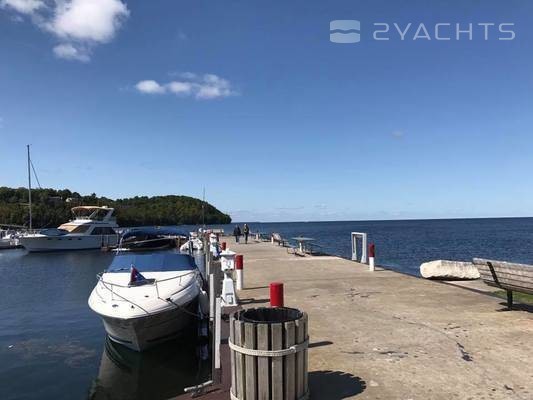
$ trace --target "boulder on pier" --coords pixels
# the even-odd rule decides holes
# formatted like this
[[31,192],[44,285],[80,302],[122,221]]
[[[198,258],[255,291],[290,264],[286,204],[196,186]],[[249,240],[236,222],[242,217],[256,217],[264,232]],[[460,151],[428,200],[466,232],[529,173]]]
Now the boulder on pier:
[[468,262],[441,260],[435,260],[437,261],[432,261],[421,264],[420,271],[422,277],[429,279],[452,280],[466,280],[479,279],[480,275],[478,270],[472,263]]

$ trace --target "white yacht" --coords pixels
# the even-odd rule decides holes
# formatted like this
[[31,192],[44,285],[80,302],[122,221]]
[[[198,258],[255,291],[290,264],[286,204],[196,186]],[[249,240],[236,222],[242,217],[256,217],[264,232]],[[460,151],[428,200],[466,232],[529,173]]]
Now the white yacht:
[[202,278],[192,256],[188,254],[181,254],[173,250],[150,252],[139,252],[131,251],[118,251],[111,264],[104,273],[98,276],[98,281],[88,300],[89,307],[101,316],[106,331],[110,339],[136,351],[142,351],[180,335],[194,320],[198,314],[198,297],[202,292]]
[[74,218],[70,221],[61,225],[57,228],[41,230],[39,233],[28,234],[24,235],[19,238],[19,243],[30,252],[38,252],[66,250],[98,249],[104,246],[112,246],[118,243],[117,225],[113,208],[94,206],[80,206],[72,208]]

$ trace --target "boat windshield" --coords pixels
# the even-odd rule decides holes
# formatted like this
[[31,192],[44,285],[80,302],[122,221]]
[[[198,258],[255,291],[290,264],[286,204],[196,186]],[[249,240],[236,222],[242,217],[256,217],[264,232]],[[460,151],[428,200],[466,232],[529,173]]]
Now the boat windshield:
[[88,231],[88,229],[92,226],[89,224],[80,225],[74,224],[63,224],[57,229],[61,230],[66,231],[69,233],[84,233]]
[[41,234],[48,236],[61,236],[69,233],[67,230],[58,228],[50,228],[48,229],[44,229],[39,232]]
[[147,254],[131,253],[119,254],[115,256],[111,264],[106,271],[107,273],[122,272],[129,272],[132,265],[140,272],[146,272],[151,271],[155,272],[166,271],[187,271],[195,269],[196,267],[194,260],[190,255],[170,252],[156,252]]

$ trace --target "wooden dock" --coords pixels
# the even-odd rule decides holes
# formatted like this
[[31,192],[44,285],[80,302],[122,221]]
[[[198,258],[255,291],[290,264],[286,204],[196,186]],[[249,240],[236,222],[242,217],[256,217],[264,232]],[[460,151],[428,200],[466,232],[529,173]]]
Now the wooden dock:
[[[533,307],[516,304],[516,311],[506,312],[505,302],[471,285],[447,285],[377,268],[375,272],[369,272],[366,265],[331,256],[299,257],[287,253],[285,248],[269,243],[236,244],[230,239],[224,238],[231,250],[244,255],[244,290],[239,292],[242,307],[269,306],[268,283],[281,280],[285,285],[285,304],[309,313],[310,348],[309,353],[309,385],[312,399],[482,399],[533,399]],[[211,389],[208,399],[228,399],[229,371],[223,367],[229,364],[227,346],[222,347],[222,376],[224,384]]]

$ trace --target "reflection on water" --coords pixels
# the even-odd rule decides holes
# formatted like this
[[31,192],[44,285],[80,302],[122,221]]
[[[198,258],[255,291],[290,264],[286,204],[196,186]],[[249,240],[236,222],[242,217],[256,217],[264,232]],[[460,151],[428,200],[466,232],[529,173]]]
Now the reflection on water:
[[148,399],[152,400],[167,399],[183,393],[183,389],[205,381],[209,379],[211,360],[202,361],[197,355],[195,338],[189,337],[168,342],[146,352],[138,353],[112,341],[108,337],[106,340],[97,377],[94,381],[88,398],[92,400],[112,400]]
[[[196,356],[196,338],[169,342],[141,355],[106,341],[105,331],[101,319],[87,306],[87,300],[96,282],[96,274],[103,271],[110,263],[115,254],[98,251],[86,251],[28,254],[24,249],[0,251],[0,360],[0,400],[87,399],[89,392],[91,399],[163,399],[180,394],[183,388],[207,381],[210,370],[209,360],[201,364]],[[199,267],[203,269],[203,257],[197,256]]]

